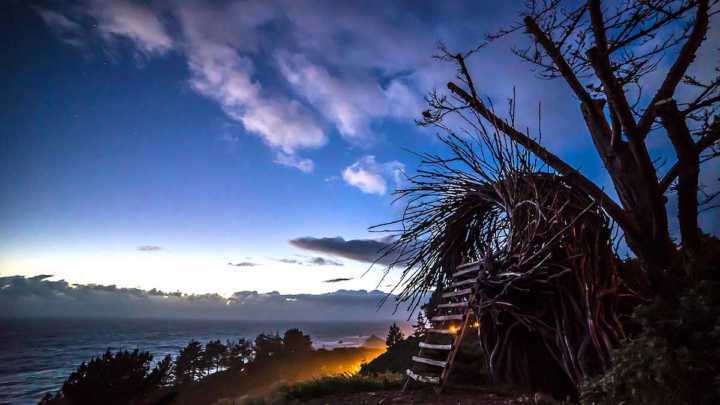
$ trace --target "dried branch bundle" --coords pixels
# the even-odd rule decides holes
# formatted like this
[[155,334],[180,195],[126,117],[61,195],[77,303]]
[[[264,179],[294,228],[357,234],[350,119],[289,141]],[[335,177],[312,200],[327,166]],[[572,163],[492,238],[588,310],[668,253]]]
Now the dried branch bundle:
[[396,264],[404,266],[401,300],[415,307],[428,290],[446,286],[451,272],[462,262],[483,260],[488,270],[479,282],[478,301],[473,304],[481,324],[479,331],[489,370],[498,381],[554,389],[573,390],[583,379],[599,372],[610,364],[609,353],[625,334],[617,317],[619,296],[628,293],[616,269],[618,259],[614,253],[611,222],[599,204],[588,194],[569,183],[566,178],[549,171],[523,147],[514,142],[495,127],[487,128],[481,120],[464,111],[458,116],[463,117],[467,129],[458,135],[438,121],[432,121],[445,131],[440,137],[453,153],[449,158],[426,154],[417,175],[409,179],[410,186],[397,192],[408,203],[402,219],[374,228],[395,233],[396,239],[388,254],[399,254]]

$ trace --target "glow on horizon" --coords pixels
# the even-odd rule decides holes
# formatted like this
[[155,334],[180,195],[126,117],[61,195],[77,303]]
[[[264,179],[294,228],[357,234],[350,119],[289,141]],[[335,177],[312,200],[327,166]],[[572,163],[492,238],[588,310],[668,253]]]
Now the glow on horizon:
[[[63,279],[72,284],[95,284],[149,290],[154,288],[167,292],[177,291],[194,294],[216,293],[227,297],[238,291],[257,291],[261,293],[276,291],[282,294],[299,294],[303,293],[318,294],[344,289],[351,290],[369,290],[378,289],[389,292],[388,286],[397,282],[397,277],[393,274],[384,280],[382,286],[377,286],[382,276],[380,267],[361,277],[370,265],[344,260],[344,266],[307,266],[283,263],[273,259],[257,260],[257,265],[250,267],[234,267],[216,256],[180,255],[161,251],[152,253],[140,252],[121,254],[97,254],[69,255],[53,254],[41,256],[0,258],[0,276],[19,275],[29,277],[45,274],[54,275],[53,279]],[[340,283],[325,283],[324,280],[347,276],[354,279]]]

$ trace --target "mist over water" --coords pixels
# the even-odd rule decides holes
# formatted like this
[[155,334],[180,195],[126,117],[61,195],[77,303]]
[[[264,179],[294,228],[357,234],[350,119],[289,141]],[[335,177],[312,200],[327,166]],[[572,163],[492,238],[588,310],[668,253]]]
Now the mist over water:
[[108,348],[113,351],[138,349],[151,352],[157,361],[167,354],[176,356],[178,351],[193,339],[204,343],[210,340],[236,340],[242,337],[252,339],[260,333],[281,333],[290,328],[299,328],[311,336],[316,348],[360,345],[369,335],[374,334],[384,338],[392,321],[358,321],[348,322],[326,321],[232,321],[210,320],[143,319],[1,319],[0,325],[0,404],[36,404],[45,392],[58,390],[67,376],[82,362],[101,354]]

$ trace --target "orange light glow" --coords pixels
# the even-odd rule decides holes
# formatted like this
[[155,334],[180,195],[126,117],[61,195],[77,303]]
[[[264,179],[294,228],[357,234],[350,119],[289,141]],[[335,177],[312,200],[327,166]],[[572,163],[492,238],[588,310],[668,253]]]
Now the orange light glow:
[[474,322],[472,326],[475,328],[479,328],[480,324],[480,323],[476,321],[477,322]]
[[454,334],[455,333],[457,333],[458,329],[459,328],[455,325],[451,325],[450,327],[449,325],[449,331]]

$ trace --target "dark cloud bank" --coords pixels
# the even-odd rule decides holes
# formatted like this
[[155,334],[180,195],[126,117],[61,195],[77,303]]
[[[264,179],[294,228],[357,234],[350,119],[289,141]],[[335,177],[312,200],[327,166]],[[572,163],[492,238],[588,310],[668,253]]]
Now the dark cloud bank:
[[349,281],[354,279],[352,278],[332,278],[334,279],[330,279],[323,281],[326,283],[335,283]]
[[0,278],[0,317],[68,317],[141,318],[184,318],[254,320],[307,320],[311,321],[330,320],[378,320],[407,318],[408,314],[401,308],[394,314],[395,306],[392,299],[378,310],[378,303],[387,295],[380,291],[344,290],[323,294],[304,294],[286,295],[275,292],[261,293],[254,291],[240,291],[227,298],[214,294],[191,295],[164,292],[154,289],[149,291],[131,288],[120,288],[113,286],[68,284],[65,280],[51,281],[48,274],[33,277],[13,276]]
[[253,267],[258,265],[257,263],[247,262],[238,262],[234,263],[232,262],[228,262],[229,267],[230,266],[237,267]]
[[154,252],[163,250],[163,247],[155,245],[140,245],[142,246],[138,246],[136,250],[138,251],[145,252]]
[[394,261],[395,256],[389,255],[381,258],[385,248],[389,247],[392,241],[388,238],[382,239],[362,239],[346,240],[341,237],[325,237],[321,238],[309,237],[300,237],[289,241],[290,245],[306,250],[313,251],[363,262],[372,263],[377,261],[378,264],[389,265]]
[[293,264],[315,266],[343,266],[343,263],[338,261],[327,258],[319,257],[303,257],[299,258],[282,258],[277,261],[288,264]]

